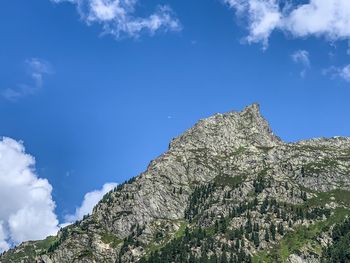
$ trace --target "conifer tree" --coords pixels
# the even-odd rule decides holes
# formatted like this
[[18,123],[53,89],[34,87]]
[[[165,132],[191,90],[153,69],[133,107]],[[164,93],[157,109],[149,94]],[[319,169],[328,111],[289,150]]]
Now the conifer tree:
[[280,235],[283,235],[284,233],[284,228],[282,223],[279,223],[278,226],[278,230],[277,230]]
[[271,237],[274,242],[275,240],[276,232],[276,228],[273,222],[271,222],[270,227]]
[[269,232],[266,228],[265,230],[265,234],[264,238],[266,242],[269,242],[270,241],[270,237]]
[[260,243],[259,234],[257,232],[253,232],[253,242],[255,246],[255,247],[259,247]]

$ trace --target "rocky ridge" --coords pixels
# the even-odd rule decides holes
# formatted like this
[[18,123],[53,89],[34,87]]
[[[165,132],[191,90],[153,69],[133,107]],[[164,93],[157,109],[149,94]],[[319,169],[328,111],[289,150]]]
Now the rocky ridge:
[[42,241],[26,242],[2,255],[0,263],[17,262],[71,263],[114,262],[284,262],[325,262],[327,248],[332,244],[332,230],[335,224],[343,222],[350,213],[350,138],[341,137],[313,139],[292,143],[284,142],[272,132],[267,122],[260,114],[259,105],[253,104],[242,111],[220,114],[201,120],[183,134],[171,141],[168,151],[151,162],[146,171],[108,193],[94,209],[92,214],[80,221],[61,230],[56,237],[50,237]]

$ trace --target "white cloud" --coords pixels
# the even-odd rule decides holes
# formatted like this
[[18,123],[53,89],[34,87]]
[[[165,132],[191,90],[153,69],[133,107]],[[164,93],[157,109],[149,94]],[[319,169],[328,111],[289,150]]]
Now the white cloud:
[[76,208],[76,210],[74,214],[70,215],[66,215],[65,220],[70,223],[75,221],[77,220],[81,220],[84,216],[85,215],[91,214],[94,207],[102,198],[104,195],[119,185],[116,183],[107,183],[103,185],[102,189],[98,190],[95,190],[86,194],[85,193],[84,199],[80,207]]
[[96,23],[102,26],[104,34],[110,34],[117,38],[128,37],[132,37],[136,38],[140,36],[141,33],[147,33],[151,35],[160,30],[167,31],[177,31],[181,30],[181,24],[174,14],[170,7],[166,6],[159,6],[154,13],[148,16],[142,17],[136,15],[136,7],[139,3],[139,0],[50,0],[55,3],[68,2],[76,5],[79,14],[82,20],[89,25]]
[[23,84],[19,84],[16,88],[9,88],[4,90],[1,94],[3,97],[11,101],[16,101],[20,98],[34,93],[43,86],[43,82],[44,76],[53,73],[52,65],[47,61],[42,59],[36,58],[31,58],[26,60],[25,59],[25,64],[26,72],[30,79],[30,83]]
[[55,206],[51,193],[52,187],[49,182],[45,179],[38,178],[34,170],[35,160],[31,155],[25,153],[25,149],[22,143],[9,138],[4,137],[0,142],[0,200],[3,200],[0,207],[0,251],[8,249],[11,245],[19,243],[23,241],[41,239],[56,233],[58,229],[58,221],[54,212]]
[[291,56],[291,57],[294,62],[294,63],[302,65],[303,69],[300,73],[301,78],[302,77],[306,77],[305,76],[307,69],[309,69],[311,65],[309,56],[309,52],[305,50],[296,50]]
[[27,66],[28,73],[34,81],[35,83],[35,87],[42,87],[43,83],[43,76],[47,74],[51,74],[53,72],[51,64],[47,61],[42,59],[36,58],[30,58],[32,59],[27,59],[25,62]]
[[297,4],[295,0],[290,1],[282,0],[223,0],[227,5],[237,11],[237,13],[248,17],[248,24],[249,34],[247,38],[248,42],[262,42],[265,48],[271,33],[275,30],[279,30],[294,37],[310,37],[308,36],[324,37],[329,40],[350,40],[350,1],[346,0],[310,0],[306,3],[302,4]]
[[3,225],[5,223],[2,221],[0,221],[0,254],[3,251],[5,251],[9,249],[10,247],[7,241],[5,240],[7,240],[7,236]]
[[309,52],[305,50],[298,50],[294,52],[291,57],[294,62],[297,63],[301,64],[306,67],[310,67],[310,65]]
[[297,37],[302,36],[302,37],[311,35],[324,36],[332,40],[343,39],[350,39],[350,1],[346,0],[312,0],[307,4],[301,5],[294,9],[285,19],[285,28],[291,32]]
[[342,67],[337,67],[333,66],[323,70],[323,74],[325,75],[329,75],[332,78],[340,78],[346,81],[346,82],[350,82],[350,64],[349,64]]
[[91,214],[93,208],[102,198],[105,194],[116,187],[117,183],[106,183],[101,189],[90,192],[85,195],[82,205],[76,209],[75,214],[66,216],[69,223],[59,224],[55,211],[55,203],[52,198],[52,187],[47,179],[38,178],[35,169],[35,161],[34,157],[26,153],[22,142],[19,142],[7,137],[3,137],[0,141],[0,200],[3,200],[0,207],[0,253],[8,249],[12,246],[28,240],[38,240],[43,239],[50,235],[55,235],[59,228],[63,227],[74,221],[82,219],[84,215]]
[[338,70],[338,75],[345,80],[345,81],[350,82],[350,64],[348,65],[347,65],[344,67]]
[[278,4],[277,0],[224,0],[225,3],[229,5],[229,7],[236,9],[238,16],[243,17],[248,16],[248,26],[249,34],[246,40],[250,43],[255,42],[262,42],[266,49],[268,43],[268,39],[273,30],[277,27],[281,20],[281,15]]

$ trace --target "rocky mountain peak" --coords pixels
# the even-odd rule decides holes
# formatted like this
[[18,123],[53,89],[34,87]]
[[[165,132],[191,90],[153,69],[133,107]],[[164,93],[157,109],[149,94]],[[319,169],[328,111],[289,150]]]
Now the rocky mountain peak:
[[250,146],[262,146],[271,147],[282,143],[278,137],[274,135],[267,121],[263,117],[260,112],[260,104],[254,103],[240,112],[234,111],[228,112],[223,114],[219,113],[199,121],[194,126],[171,142],[170,147],[171,149],[188,147],[217,149],[229,147]]
[[244,112],[250,112],[251,114],[255,114],[257,116],[261,116],[260,108],[260,104],[256,103],[252,103],[252,104],[245,107],[243,111]]
[[[350,139],[341,137],[313,139],[292,143],[285,143],[273,134],[268,122],[261,116],[259,104],[252,104],[240,112],[234,111],[199,120],[194,126],[172,141],[169,150],[151,162],[144,172],[124,183],[105,195],[89,216],[59,231],[58,235],[41,241],[26,242],[0,256],[0,263],[36,263],[125,263],[242,262],[252,262],[319,263],[344,262],[342,251],[346,250],[350,241],[350,220],[343,222],[350,214]],[[332,232],[334,228],[346,230]]]

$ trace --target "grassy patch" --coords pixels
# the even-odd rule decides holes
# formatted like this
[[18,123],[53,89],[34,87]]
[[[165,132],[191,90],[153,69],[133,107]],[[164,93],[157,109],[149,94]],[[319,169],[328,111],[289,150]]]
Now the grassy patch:
[[233,153],[233,155],[239,155],[245,152],[246,150],[246,148],[242,146],[240,146],[240,147],[236,149]]
[[159,244],[155,242],[151,242],[145,249],[146,253],[146,257],[151,253],[162,248],[168,243],[172,240],[178,239],[182,238],[185,234],[185,230],[188,225],[189,224],[185,221],[180,220],[179,222],[180,224],[179,228],[173,235],[169,236],[168,236]]
[[188,224],[184,221],[183,220],[180,224],[180,226],[178,230],[175,234],[174,236],[175,238],[179,238],[183,236],[184,236],[185,232],[185,230]]
[[116,247],[121,243],[124,241],[120,239],[114,235],[110,233],[106,232],[101,235],[101,241],[106,244],[110,244],[111,246],[115,248]]
[[317,196],[306,201],[307,202],[303,205],[306,206],[312,207],[317,206],[323,206],[328,203],[332,201],[345,206],[350,206],[350,191],[342,190],[332,190],[334,191],[325,192],[321,192],[317,193]]
[[57,236],[50,236],[43,240],[37,241],[36,242],[36,246],[35,244],[36,249],[42,250],[46,250],[45,251],[52,245],[56,242],[57,242],[58,238]]
[[36,262],[35,261],[35,257],[42,254],[46,253],[50,246],[57,242],[58,238],[55,236],[50,236],[45,239],[40,241],[33,241],[25,243],[19,246],[16,250],[12,249],[6,252],[2,258],[1,259],[1,263],[5,263],[22,262],[19,260],[26,260],[23,262],[28,263]]
[[337,160],[329,158],[324,158],[323,160],[316,162],[311,162],[304,165],[304,170],[306,175],[314,174],[318,174],[323,172],[329,170],[329,168],[334,168],[338,166],[339,164]]
[[223,186],[230,186],[234,188],[238,187],[239,186],[243,183],[246,178],[245,176],[237,176],[223,175],[219,175],[215,177],[214,181],[216,185]]

